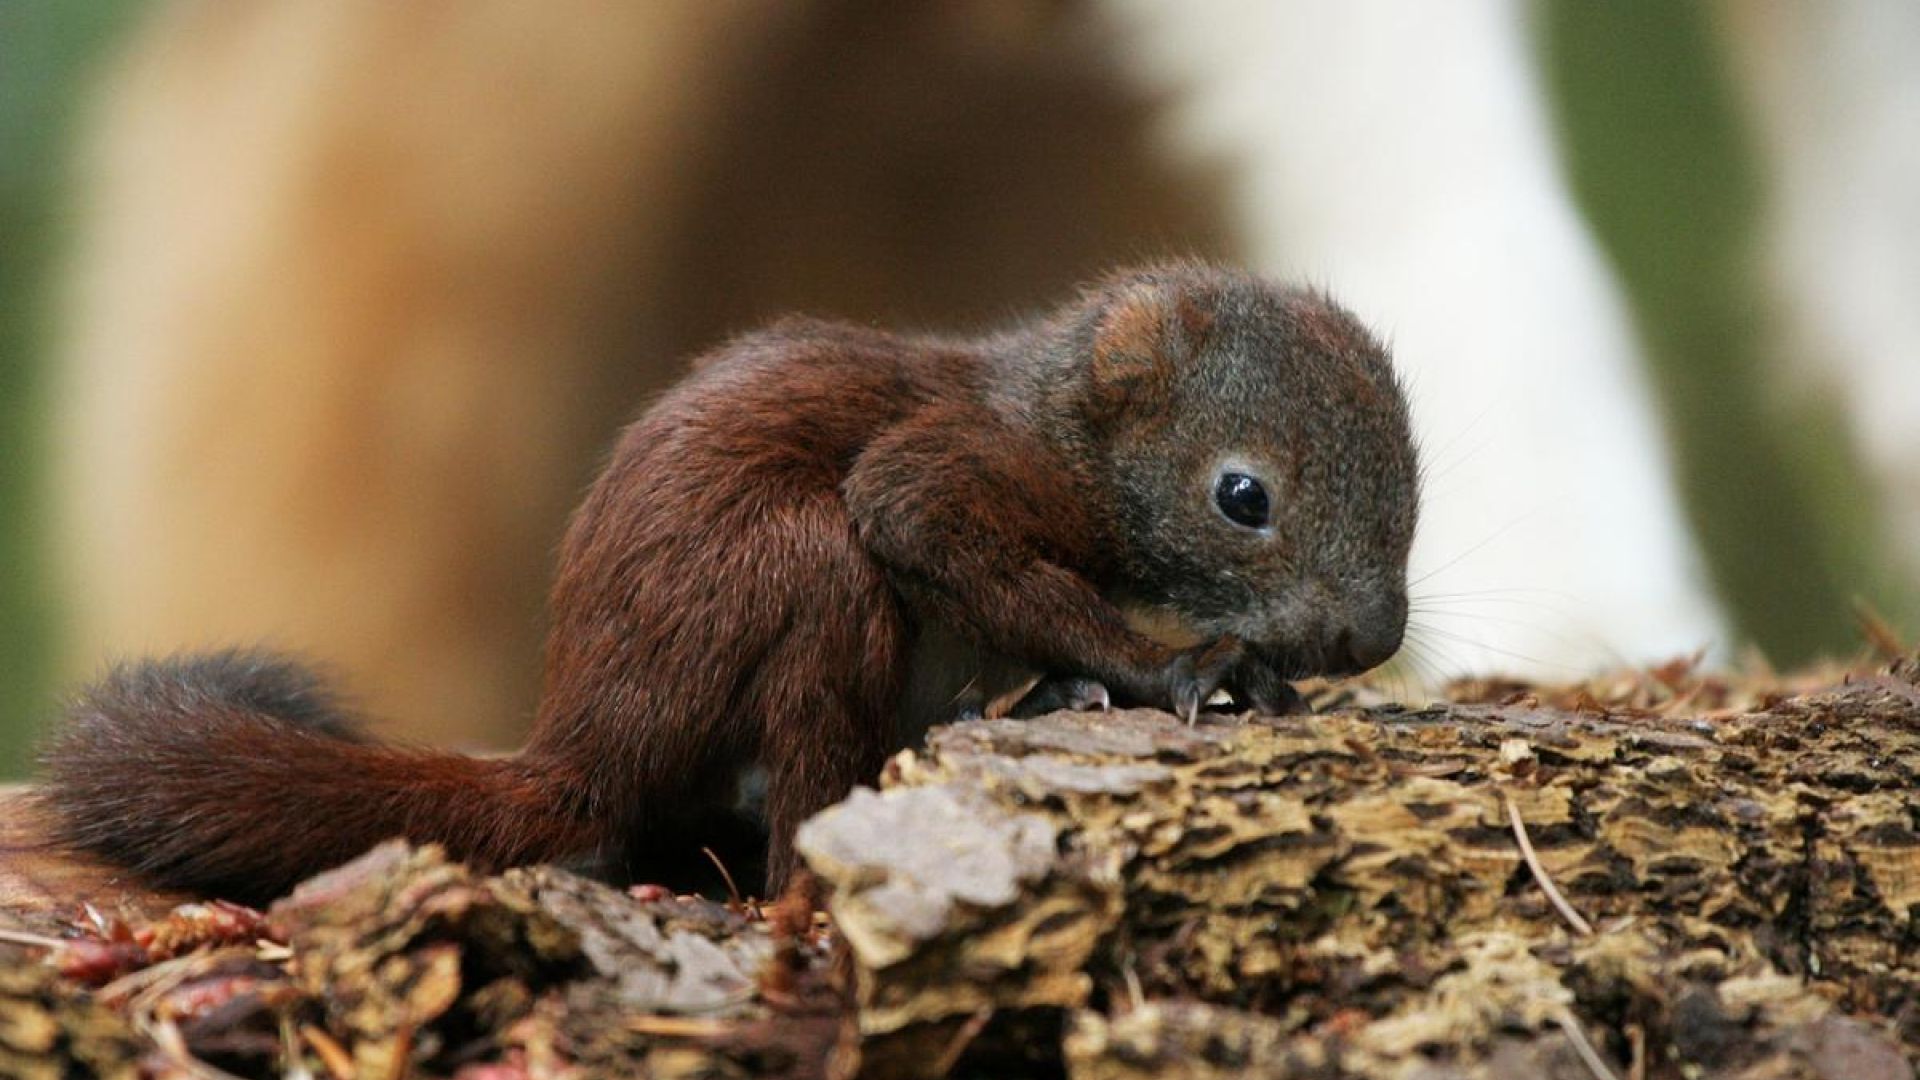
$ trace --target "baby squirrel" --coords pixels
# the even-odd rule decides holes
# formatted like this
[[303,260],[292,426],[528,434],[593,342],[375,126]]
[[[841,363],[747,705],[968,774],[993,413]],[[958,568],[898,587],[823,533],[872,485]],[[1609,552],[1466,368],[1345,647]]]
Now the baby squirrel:
[[[626,430],[568,529],[552,595],[543,694],[529,742],[519,755],[491,760],[369,741],[314,677],[292,662],[240,650],[120,666],[79,697],[44,757],[57,837],[170,886],[246,899],[266,898],[393,835],[434,842],[482,869],[590,856],[638,872],[650,842],[694,833],[754,762],[765,766],[770,888],[794,871],[791,840],[798,823],[874,776],[933,708],[982,700],[981,674],[1011,665],[1044,675],[1018,711],[1113,700],[1192,715],[1220,689],[1254,709],[1281,708],[1293,677],[1361,672],[1396,652],[1407,616],[1405,569],[1419,498],[1407,407],[1384,350],[1358,321],[1323,296],[1212,266],[1182,262],[1112,274],[1045,318],[981,339],[902,335],[840,323],[791,318],[718,348]],[[1126,611],[1143,608],[1185,635],[1176,645],[1132,629]]]

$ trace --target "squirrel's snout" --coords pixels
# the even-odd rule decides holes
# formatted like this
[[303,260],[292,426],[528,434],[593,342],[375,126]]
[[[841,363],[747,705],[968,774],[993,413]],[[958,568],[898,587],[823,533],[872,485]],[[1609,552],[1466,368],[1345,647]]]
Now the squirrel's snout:
[[1278,603],[1241,623],[1220,628],[1252,643],[1267,662],[1288,678],[1355,675],[1376,667],[1390,659],[1402,646],[1408,618],[1408,604],[1404,589],[1388,586],[1340,591],[1322,584],[1310,583],[1288,591]]
[[1400,647],[1404,634],[1404,620],[1395,620],[1362,627],[1343,626],[1336,628],[1323,646],[1325,674],[1339,676],[1358,674],[1388,661]]
[[1358,674],[1383,664],[1397,652],[1403,642],[1407,615],[1404,597],[1383,595],[1371,602],[1359,605],[1361,610],[1345,617],[1335,616],[1319,624],[1316,633],[1310,633],[1306,641],[1315,674],[1343,676]]

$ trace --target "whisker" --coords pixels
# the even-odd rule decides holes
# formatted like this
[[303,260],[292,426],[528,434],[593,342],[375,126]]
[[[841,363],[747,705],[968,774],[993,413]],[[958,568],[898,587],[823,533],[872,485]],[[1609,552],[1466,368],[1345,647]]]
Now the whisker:
[[1552,610],[1573,610],[1586,606],[1570,596],[1554,596],[1514,592],[1510,593],[1454,594],[1414,594],[1408,598],[1411,604],[1434,606],[1459,607],[1480,603],[1516,606],[1531,606]]
[[1408,584],[1409,590],[1456,565],[1462,560],[1476,553],[1520,524],[1533,515],[1529,512],[1511,520],[1487,537],[1440,566],[1428,571]]
[[1572,598],[1572,594],[1564,590],[1547,589],[1536,587],[1495,587],[1472,590],[1466,590],[1450,593],[1423,593],[1422,596],[1454,597],[1465,596],[1524,594],[1550,595],[1565,598]]
[[[1499,605],[1502,610],[1518,609],[1518,615],[1478,610],[1469,601],[1445,606],[1409,604],[1408,615],[1425,615],[1440,619],[1480,619],[1518,623],[1518,616],[1533,614],[1563,623],[1574,621],[1575,617],[1567,608],[1522,601],[1483,601],[1484,604]],[[1536,624],[1536,628],[1545,629],[1543,625]]]
[[1435,692],[1448,681],[1435,645],[1410,633],[1403,645],[1410,663],[1428,684],[1425,688],[1429,694]]
[[[1485,613],[1447,612],[1413,609],[1409,611],[1409,623],[1413,624],[1415,615],[1424,615],[1444,619],[1496,624],[1522,629],[1543,637],[1548,637],[1567,645],[1580,645],[1585,643],[1562,631],[1538,621]],[[1422,626],[1435,626],[1439,623],[1423,622]]]
[[1572,665],[1548,661],[1535,657],[1490,645],[1468,635],[1447,630],[1429,625],[1424,628],[1426,633],[1437,634],[1464,645],[1483,650],[1527,663],[1571,673],[1580,670]]
[[[1493,407],[1490,403],[1430,453],[1421,455],[1421,478],[1425,481],[1434,479],[1438,474],[1430,472],[1431,466],[1438,463],[1445,455],[1484,422]],[[1485,448],[1488,443],[1483,443],[1476,450]],[[1456,467],[1450,464],[1447,468]]]

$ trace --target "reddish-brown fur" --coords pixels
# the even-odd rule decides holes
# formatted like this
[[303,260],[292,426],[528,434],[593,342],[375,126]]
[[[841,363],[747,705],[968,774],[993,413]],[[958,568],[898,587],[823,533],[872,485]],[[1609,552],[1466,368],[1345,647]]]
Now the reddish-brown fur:
[[[723,348],[629,428],[569,528],[553,590],[543,698],[529,744],[515,759],[481,760],[361,741],[313,681],[281,662],[242,653],[123,669],[82,699],[49,756],[49,796],[70,840],[176,885],[246,896],[269,894],[392,833],[445,843],[455,856],[489,868],[542,859],[591,857],[630,877],[665,843],[697,841],[753,762],[767,769],[768,883],[775,888],[795,870],[790,840],[800,821],[872,776],[901,741],[900,705],[918,633],[935,622],[1042,672],[1095,678],[1126,700],[1192,710],[1221,684],[1263,702],[1275,695],[1282,656],[1220,633],[1184,652],[1131,631],[1110,595],[1160,587],[1119,569],[1130,492],[1102,471],[1113,455],[1170,428],[1176,384],[1191,380],[1214,305],[1263,288],[1209,267],[1178,266],[1118,277],[1023,333],[975,341],[911,338],[845,325],[792,319]],[[1223,398],[1245,413],[1243,379],[1286,370],[1288,339],[1258,314],[1259,355],[1212,361],[1231,383]],[[1358,415],[1355,437],[1381,441],[1377,468],[1412,477],[1402,412]],[[1304,367],[1357,366],[1399,399],[1381,358],[1359,330]],[[1377,547],[1387,587],[1404,571],[1404,536]]]

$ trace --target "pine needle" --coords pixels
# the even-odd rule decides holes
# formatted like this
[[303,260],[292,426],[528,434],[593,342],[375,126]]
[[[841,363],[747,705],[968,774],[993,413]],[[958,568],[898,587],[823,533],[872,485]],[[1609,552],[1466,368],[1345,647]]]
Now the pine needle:
[[1555,1011],[1554,1017],[1583,1062],[1598,1080],[1620,1080],[1600,1056],[1570,1011],[1563,1008]]
[[66,944],[61,939],[23,931],[0,929],[0,941],[23,946],[56,949]]
[[702,851],[714,865],[722,877],[729,893],[729,903],[737,911],[744,910],[746,905],[734,879],[720,857],[709,847],[702,847]]
[[1535,879],[1559,913],[1580,935],[1589,936],[1594,932],[1591,924],[1576,911],[1558,889],[1539,860],[1531,842],[1517,805],[1510,794],[1502,793],[1516,839],[1526,863]]

